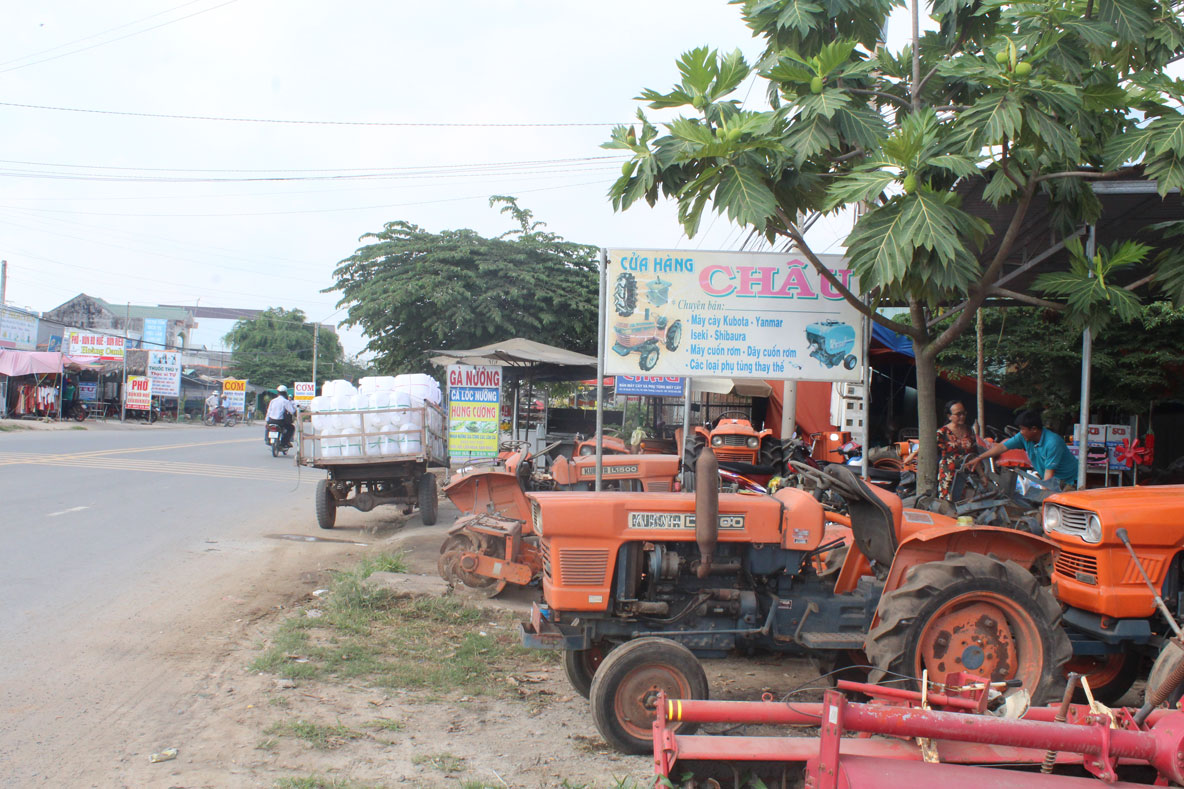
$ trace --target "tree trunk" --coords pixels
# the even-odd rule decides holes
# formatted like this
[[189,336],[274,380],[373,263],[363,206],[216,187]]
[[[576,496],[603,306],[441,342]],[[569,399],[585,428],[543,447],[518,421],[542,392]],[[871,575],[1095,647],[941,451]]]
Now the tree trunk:
[[916,365],[917,399],[919,442],[917,485],[916,489],[918,493],[936,493],[938,454],[936,436],[937,429],[936,386],[936,352],[929,343],[923,344],[914,340]]

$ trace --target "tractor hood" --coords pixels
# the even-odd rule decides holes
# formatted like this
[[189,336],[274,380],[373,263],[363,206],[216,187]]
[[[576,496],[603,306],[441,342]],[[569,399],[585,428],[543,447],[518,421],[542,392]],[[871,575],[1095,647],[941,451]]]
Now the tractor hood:
[[1142,486],[1063,492],[1047,497],[1045,503],[1086,510],[1097,513],[1107,527],[1139,527],[1140,531],[1146,528],[1169,526],[1176,528],[1184,519],[1184,485]]

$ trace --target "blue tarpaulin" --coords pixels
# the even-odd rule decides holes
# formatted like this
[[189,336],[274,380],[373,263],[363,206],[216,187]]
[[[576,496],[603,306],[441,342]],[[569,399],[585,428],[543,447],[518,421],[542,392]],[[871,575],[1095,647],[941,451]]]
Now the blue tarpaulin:
[[872,323],[872,338],[890,350],[907,356],[911,358],[915,357],[912,339],[884,327],[877,323]]

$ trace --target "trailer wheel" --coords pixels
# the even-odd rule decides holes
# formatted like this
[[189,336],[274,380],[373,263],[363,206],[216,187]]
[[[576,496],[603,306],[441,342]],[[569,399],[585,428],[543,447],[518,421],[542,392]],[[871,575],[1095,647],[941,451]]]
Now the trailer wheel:
[[1060,625],[1061,609],[1051,594],[1021,565],[982,554],[950,555],[946,559],[916,566],[909,571],[902,586],[883,595],[879,604],[880,623],[868,633],[865,652],[876,669],[870,675],[873,682],[905,676],[918,683],[924,669],[932,682],[943,682],[947,674],[964,670],[988,676],[995,681],[1020,678],[1034,705],[1043,704],[1063,683],[1062,665],[1071,657],[1070,640]]
[[[664,691],[669,699],[707,699],[708,683],[702,667],[692,652],[684,646],[669,639],[648,637],[631,641],[615,649],[604,659],[593,678],[590,690],[590,700],[593,720],[599,732],[607,743],[622,753],[635,754],[651,753],[653,748],[652,727],[658,691]],[[671,727],[675,733],[691,733],[697,726],[683,722],[675,722]]]
[[577,693],[587,699],[590,695],[590,691],[594,676],[613,645],[606,642],[602,642],[581,650],[564,650],[564,669],[568,680]]
[[420,478],[418,485],[418,502],[420,510],[422,523],[428,526],[436,524],[438,513],[438,502],[437,481],[435,475],[430,472],[425,472]]
[[[1094,698],[1105,705],[1112,706],[1116,704],[1142,675],[1142,658],[1139,654],[1129,652],[1112,653],[1102,656],[1083,656],[1071,658],[1065,665],[1064,673],[1077,672],[1086,678]],[[1074,702],[1079,703],[1088,703],[1083,687],[1078,686],[1074,692]]]
[[329,488],[327,479],[320,479],[317,484],[315,494],[315,508],[318,525],[323,529],[334,529],[337,504]]

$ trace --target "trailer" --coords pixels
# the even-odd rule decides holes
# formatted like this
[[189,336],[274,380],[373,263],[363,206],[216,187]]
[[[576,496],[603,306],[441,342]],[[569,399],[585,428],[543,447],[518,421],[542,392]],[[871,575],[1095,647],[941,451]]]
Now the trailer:
[[[318,481],[315,496],[315,509],[318,525],[324,529],[333,529],[338,507],[353,507],[366,513],[381,505],[401,505],[406,515],[419,508],[424,525],[432,525],[437,521],[438,503],[437,477],[433,469],[448,469],[445,418],[440,406],[424,400],[422,405],[381,409],[361,409],[319,413],[301,412],[297,418],[298,439],[297,464],[325,470],[326,478]],[[339,427],[343,421],[351,427]]]

